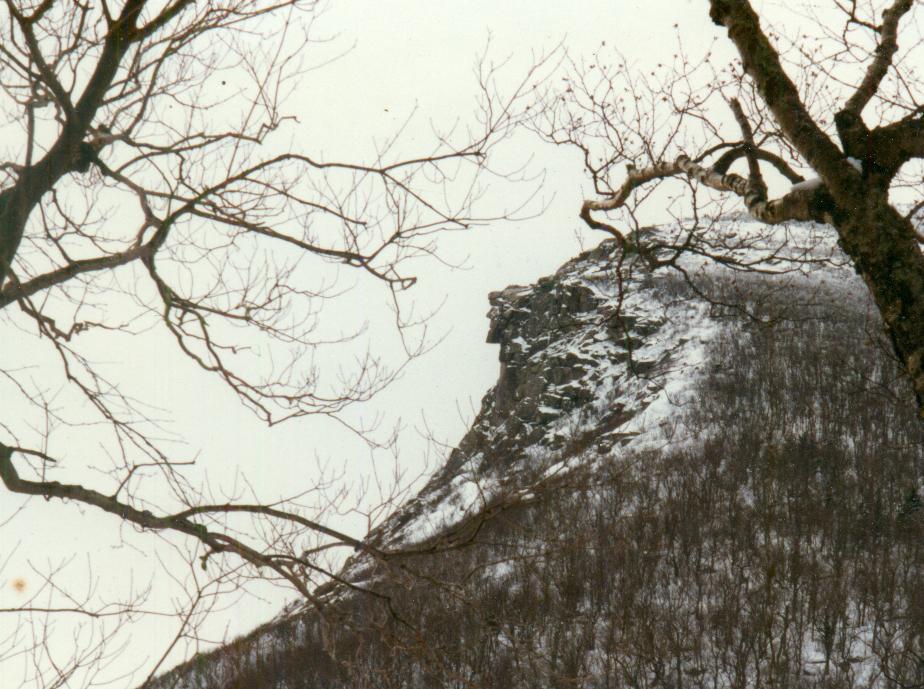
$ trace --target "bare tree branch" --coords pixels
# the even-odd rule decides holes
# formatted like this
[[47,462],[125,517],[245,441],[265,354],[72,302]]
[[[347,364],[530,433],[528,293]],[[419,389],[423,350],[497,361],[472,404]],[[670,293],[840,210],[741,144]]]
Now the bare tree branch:
[[777,52],[761,29],[758,17],[747,0],[710,0],[710,16],[715,23],[726,27],[729,37],[738,49],[745,72],[754,82],[763,99],[789,141],[832,188],[836,188],[835,199],[845,203],[858,192],[857,172],[844,160],[844,155],[818,126],[803,104],[795,86],[783,69]]
[[899,24],[903,16],[909,12],[914,4],[914,0],[895,0],[891,6],[884,10],[882,23],[876,28],[880,37],[875,53],[875,58],[869,65],[862,81],[844,105],[844,109],[858,116],[877,92],[891,65],[894,56],[898,49],[897,41]]

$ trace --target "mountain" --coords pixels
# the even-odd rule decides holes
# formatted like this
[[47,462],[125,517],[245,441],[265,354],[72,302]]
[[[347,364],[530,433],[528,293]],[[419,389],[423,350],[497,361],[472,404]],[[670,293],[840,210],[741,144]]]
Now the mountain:
[[[883,339],[874,307],[822,227],[762,228],[741,218],[727,217],[714,222],[708,246],[699,236],[675,268],[651,272],[637,256],[623,256],[615,242],[605,242],[530,287],[515,286],[492,294],[488,341],[500,344],[500,374],[468,433],[419,494],[372,534],[369,550],[353,556],[336,582],[322,588],[325,610],[290,609],[273,622],[212,653],[201,655],[149,684],[156,689],[296,689],[322,687],[924,687],[924,514],[920,499],[924,474],[924,429],[916,419],[913,398]],[[692,236],[680,225],[652,233],[663,241]],[[721,252],[720,264],[703,256]]]

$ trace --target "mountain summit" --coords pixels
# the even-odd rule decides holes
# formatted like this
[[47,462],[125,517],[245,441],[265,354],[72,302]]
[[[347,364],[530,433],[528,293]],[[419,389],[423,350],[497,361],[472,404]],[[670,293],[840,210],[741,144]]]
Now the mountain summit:
[[[614,242],[605,242],[530,287],[515,286],[492,294],[488,340],[499,345],[500,373],[470,430],[419,494],[372,534],[369,551],[355,554],[336,582],[324,587],[326,614],[296,608],[246,637],[185,664],[149,684],[158,689],[302,689],[328,687],[910,687],[924,683],[924,513],[920,509],[924,456],[924,429],[916,419],[913,395],[890,356],[863,286],[812,226],[800,226],[725,247],[732,268],[690,258],[675,271],[649,272],[641,261],[626,260]],[[745,271],[753,256],[766,272]],[[748,223],[732,218],[735,238]]]

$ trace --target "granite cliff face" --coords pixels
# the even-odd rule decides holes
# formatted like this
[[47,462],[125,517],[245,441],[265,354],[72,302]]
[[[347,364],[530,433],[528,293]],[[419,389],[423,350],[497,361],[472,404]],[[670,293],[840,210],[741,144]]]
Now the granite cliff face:
[[500,370],[497,384],[485,395],[477,418],[449,459],[417,497],[376,536],[384,543],[395,547],[442,533],[465,514],[475,515],[496,497],[526,490],[539,473],[560,473],[574,466],[591,467],[588,453],[597,458],[647,445],[666,443],[664,431],[675,423],[666,412],[687,393],[705,362],[705,346],[721,330],[708,302],[693,300],[677,276],[652,274],[643,270],[633,273],[630,284],[618,285],[612,268],[619,255],[616,243],[607,242],[565,264],[560,270],[530,286],[514,286],[490,294],[488,342],[499,345]]
[[380,560],[361,553],[345,565],[342,578],[375,592],[373,597],[335,584],[323,590],[332,619],[324,622],[311,610],[293,610],[252,634],[163,676],[149,686],[191,689],[347,687],[806,687],[913,686],[924,681],[924,525],[918,496],[924,471],[924,433],[914,418],[913,399],[879,339],[862,288],[828,249],[783,278],[742,278],[696,263],[685,265],[686,275],[622,268],[615,244],[605,242],[529,288],[516,286],[491,294],[489,341],[500,345],[500,374],[469,432],[419,494],[371,536],[376,548],[406,554]]

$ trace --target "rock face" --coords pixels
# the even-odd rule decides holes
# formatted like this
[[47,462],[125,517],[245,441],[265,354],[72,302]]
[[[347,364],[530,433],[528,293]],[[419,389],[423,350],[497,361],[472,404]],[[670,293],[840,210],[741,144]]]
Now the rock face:
[[612,295],[607,293],[607,271],[616,251],[615,245],[609,242],[565,265],[555,276],[544,278],[532,287],[515,286],[490,294],[489,328],[487,342],[499,345],[500,374],[497,384],[485,397],[477,421],[445,468],[456,472],[461,462],[481,452],[484,464],[499,468],[521,461],[528,448],[558,448],[564,442],[566,433],[551,430],[562,425],[561,421],[593,406],[606,377],[630,358],[632,345],[644,331],[650,333],[658,326],[657,314],[652,314],[643,326],[630,316],[616,317]]
[[738,279],[695,264],[685,264],[686,277],[621,266],[616,245],[605,242],[530,287],[513,286],[490,295],[488,341],[500,345],[500,373],[469,432],[419,494],[371,536],[377,547],[402,554],[380,561],[359,554],[343,568],[342,578],[376,591],[372,597],[334,586],[326,594],[334,622],[330,626],[311,611],[293,610],[247,637],[176,669],[147,686],[158,689],[305,689],[317,687],[857,687],[920,686],[924,679],[924,527],[919,495],[924,474],[924,433],[914,416],[912,397],[880,341],[860,284],[834,261],[778,278]]
[[[604,242],[531,286],[514,286],[490,294],[488,342],[499,345],[500,372],[497,384],[487,393],[472,427],[423,491],[375,536],[381,544],[396,547],[442,533],[467,514],[477,513],[497,495],[528,489],[529,479],[559,461],[589,447],[599,455],[665,441],[659,432],[671,423],[663,415],[666,400],[680,401],[704,364],[704,346],[721,330],[709,313],[709,304],[691,299],[688,291],[673,275],[653,275],[641,269],[631,273],[630,284],[619,284],[613,274],[619,251],[615,242]],[[580,462],[589,468],[586,456]]]

